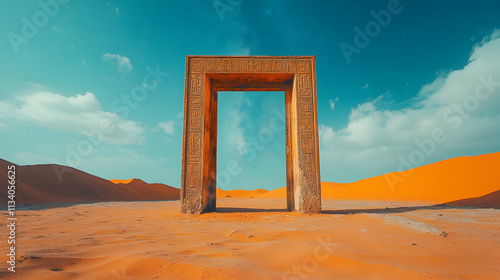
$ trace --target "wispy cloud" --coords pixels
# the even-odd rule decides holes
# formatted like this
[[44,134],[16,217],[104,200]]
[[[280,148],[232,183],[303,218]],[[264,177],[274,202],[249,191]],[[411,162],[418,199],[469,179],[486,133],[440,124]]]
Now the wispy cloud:
[[332,110],[334,110],[336,102],[340,99],[337,97],[334,99],[330,99],[329,102],[331,109]]
[[0,101],[0,119],[12,119],[59,131],[64,131],[77,133],[93,137],[101,138],[105,141],[114,144],[127,144],[140,143],[145,140],[143,128],[136,122],[123,119],[115,113],[103,111],[99,102],[93,93],[79,94],[69,97],[49,92],[40,91],[24,97],[19,100],[8,100]]
[[36,82],[29,82],[28,84],[34,88],[42,88],[42,85]]
[[159,128],[163,130],[165,133],[170,134],[174,134],[175,132],[175,122],[172,120],[168,121],[159,122],[158,124],[157,124]]
[[246,45],[248,46],[241,46],[237,47],[233,54],[233,55],[242,56],[249,56],[250,54],[250,46]]
[[246,104],[246,99],[243,95],[235,99],[233,107],[229,109],[228,116],[232,117],[221,119],[219,129],[220,133],[226,137],[225,142],[231,153],[233,157],[243,156],[247,151],[249,144],[245,135],[244,125],[244,121],[248,116],[248,112],[242,108],[243,104]]
[[105,53],[102,57],[103,61],[114,61],[116,62],[118,66],[118,70],[121,72],[128,72],[132,71],[133,67],[132,66],[129,58],[125,56],[119,55],[121,54],[116,54]]

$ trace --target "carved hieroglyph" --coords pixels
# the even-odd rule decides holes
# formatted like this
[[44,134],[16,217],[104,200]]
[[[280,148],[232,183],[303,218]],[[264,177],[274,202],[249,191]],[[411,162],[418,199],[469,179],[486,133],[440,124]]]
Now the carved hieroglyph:
[[287,179],[287,207],[289,211],[297,210],[302,213],[314,213],[321,212],[321,199],[316,86],[315,57],[311,56],[186,56],[186,63],[182,165],[181,198],[181,212],[186,213],[199,213],[215,211],[216,207],[217,96],[219,91],[285,91]]

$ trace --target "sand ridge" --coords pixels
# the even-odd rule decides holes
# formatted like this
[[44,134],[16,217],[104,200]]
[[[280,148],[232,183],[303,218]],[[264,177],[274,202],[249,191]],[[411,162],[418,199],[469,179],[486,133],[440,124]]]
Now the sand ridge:
[[[22,166],[16,165],[16,202],[18,205],[27,204],[66,203],[109,201],[130,201],[153,200],[166,200],[179,199],[180,195],[179,189],[163,184],[150,184],[138,179],[133,179],[126,183],[120,183],[116,184],[109,181],[73,168],[54,164],[46,164],[44,165],[32,165]],[[0,181],[7,182],[7,166],[13,164],[4,160],[0,159]],[[5,205],[7,200],[7,196],[0,196],[0,204]]]
[[[404,172],[395,172],[350,183],[339,183],[321,182],[322,199],[343,199],[396,200],[423,200],[436,203],[443,203],[482,196],[500,190],[500,173],[497,168],[500,164],[500,152],[487,154],[471,157],[458,157],[415,168]],[[280,188],[263,194],[254,195],[257,198],[286,198],[286,188]],[[500,208],[500,199],[496,198],[496,203],[490,204]]]

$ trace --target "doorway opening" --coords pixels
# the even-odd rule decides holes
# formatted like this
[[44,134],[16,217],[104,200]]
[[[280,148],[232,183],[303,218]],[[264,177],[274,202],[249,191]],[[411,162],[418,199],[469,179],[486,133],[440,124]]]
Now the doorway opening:
[[[267,211],[286,211],[286,136],[285,91],[217,91],[217,162],[216,197],[221,200],[217,202],[217,210],[226,212],[231,211],[256,211],[263,207]],[[262,200],[258,197],[271,197],[280,195],[280,191],[284,193],[285,197]],[[268,193],[273,190],[277,191]]]

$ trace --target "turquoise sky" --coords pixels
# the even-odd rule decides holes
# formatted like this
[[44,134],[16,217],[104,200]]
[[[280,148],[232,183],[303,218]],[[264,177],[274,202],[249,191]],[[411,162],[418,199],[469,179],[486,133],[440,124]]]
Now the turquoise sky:
[[[457,156],[469,156],[500,151],[500,1],[351,1],[245,0],[153,1],[1,0],[0,6],[0,157],[18,164],[58,163],[71,166],[107,179],[140,178],[151,183],[158,182],[180,187],[185,55],[316,55],[320,138],[321,177],[323,181],[350,182],[394,171],[406,169]],[[284,130],[277,130],[262,143],[255,144],[273,121],[279,120],[284,111],[284,94],[280,92],[225,92],[219,94],[218,145],[218,172],[225,170],[228,163],[236,161],[242,169],[236,174],[220,178],[222,189],[273,189],[286,185],[285,140]]]

